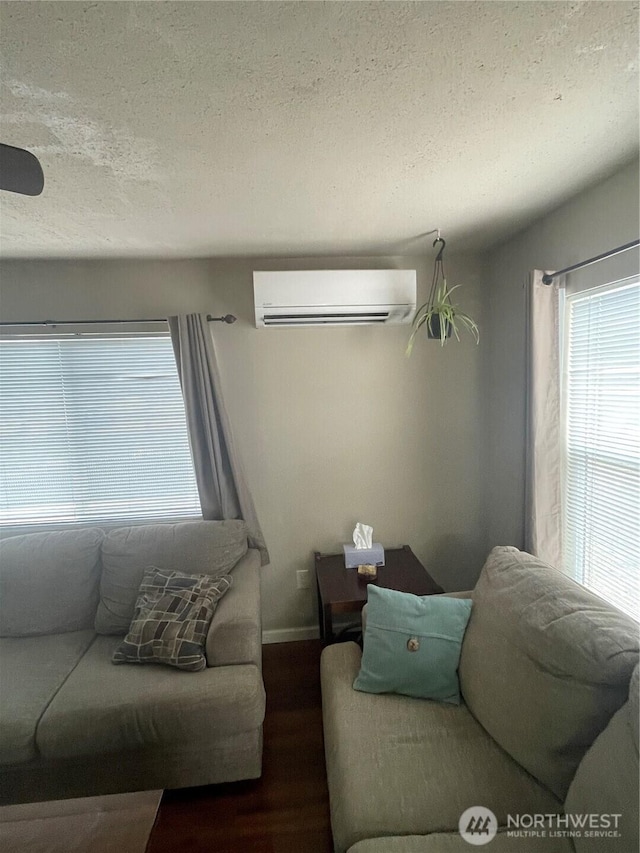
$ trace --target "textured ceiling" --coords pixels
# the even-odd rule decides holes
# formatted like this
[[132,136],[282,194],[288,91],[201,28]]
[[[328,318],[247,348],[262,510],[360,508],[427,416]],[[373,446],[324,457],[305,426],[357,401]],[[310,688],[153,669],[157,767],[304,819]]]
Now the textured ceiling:
[[47,177],[43,195],[34,199],[1,192],[0,246],[4,256],[168,256],[353,254],[420,251],[427,243],[419,235],[437,226],[457,249],[490,245],[635,155],[638,145],[638,3],[620,2],[48,2],[0,2],[0,39],[2,55],[1,141],[35,151]]

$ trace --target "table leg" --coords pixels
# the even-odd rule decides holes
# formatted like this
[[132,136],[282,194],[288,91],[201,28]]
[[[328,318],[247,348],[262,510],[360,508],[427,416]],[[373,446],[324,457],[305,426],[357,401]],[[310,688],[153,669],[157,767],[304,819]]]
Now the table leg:
[[[320,638],[324,644],[325,638],[325,629],[324,610],[322,598],[320,591],[319,584],[316,582],[317,603],[318,621]],[[317,582],[317,576],[316,579]]]
[[332,613],[331,604],[324,605],[322,614],[323,622],[322,637],[325,645],[332,643],[335,639],[333,631],[332,618]]
[[325,645],[333,641],[332,613],[330,604],[324,604],[319,587],[317,587],[318,618],[320,638]]

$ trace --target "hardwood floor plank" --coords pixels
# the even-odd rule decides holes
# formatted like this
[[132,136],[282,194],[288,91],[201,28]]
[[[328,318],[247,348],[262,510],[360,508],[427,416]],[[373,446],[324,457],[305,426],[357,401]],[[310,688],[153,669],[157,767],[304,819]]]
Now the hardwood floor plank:
[[245,853],[331,853],[332,849],[323,743],[319,662],[322,646],[319,640],[267,645],[263,649],[263,674],[267,696],[267,707],[264,728],[263,776],[258,780],[165,792],[148,848],[148,853]]

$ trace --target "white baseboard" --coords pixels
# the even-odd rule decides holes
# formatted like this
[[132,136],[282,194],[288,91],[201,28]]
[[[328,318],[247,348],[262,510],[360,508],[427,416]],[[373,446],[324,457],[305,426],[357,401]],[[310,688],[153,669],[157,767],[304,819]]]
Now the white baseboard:
[[319,630],[317,626],[308,626],[297,628],[266,630],[262,632],[262,643],[267,644],[287,642],[299,641],[319,638]]

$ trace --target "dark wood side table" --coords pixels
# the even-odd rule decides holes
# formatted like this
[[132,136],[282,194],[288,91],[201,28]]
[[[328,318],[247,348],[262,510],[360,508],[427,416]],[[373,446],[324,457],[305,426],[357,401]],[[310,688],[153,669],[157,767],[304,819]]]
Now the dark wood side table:
[[407,544],[400,548],[385,550],[385,566],[378,567],[376,580],[367,580],[358,574],[355,568],[346,569],[343,554],[333,555],[324,555],[315,551],[315,565],[318,596],[318,609],[321,640],[327,645],[335,639],[333,631],[333,616],[342,613],[360,612],[367,601],[367,587],[369,583],[382,587],[420,595],[443,593],[443,589],[436,583],[413,553]]

